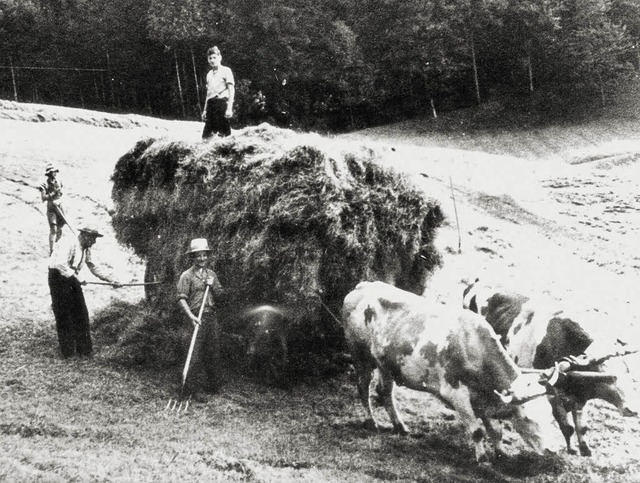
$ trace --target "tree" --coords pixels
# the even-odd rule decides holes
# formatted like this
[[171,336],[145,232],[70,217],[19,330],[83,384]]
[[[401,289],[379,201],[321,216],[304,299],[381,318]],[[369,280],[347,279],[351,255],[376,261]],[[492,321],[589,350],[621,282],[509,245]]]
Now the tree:
[[[554,16],[552,0],[509,0],[501,14],[502,27],[499,51],[504,53],[506,58],[502,59],[512,72],[519,70],[523,65],[526,69],[527,85],[527,91],[534,92],[536,85],[536,77],[540,77],[540,83],[544,82],[544,66],[549,64],[548,54],[548,46],[553,44],[559,28],[558,18]],[[538,68],[534,68],[534,64],[539,65],[540,73],[536,76]]]
[[354,34],[347,23],[339,19],[330,2],[317,2],[309,0],[289,0],[281,1],[260,0],[234,2],[229,11],[225,41],[226,57],[231,62],[237,76],[251,81],[252,96],[260,92],[266,97],[267,109],[276,122],[289,124],[294,120],[306,126],[314,125],[314,120],[333,118],[338,123],[344,122],[337,106],[356,102],[357,94],[364,82],[359,69],[363,67]]
[[633,45],[633,54],[636,70],[640,70],[640,3],[636,0],[612,0],[607,14],[612,23],[620,26],[625,30]]
[[560,14],[561,36],[554,50],[559,60],[556,64],[557,74],[563,77],[559,81],[568,86],[574,86],[581,95],[596,92],[603,108],[607,99],[607,93],[621,81],[632,73],[632,65],[626,60],[633,47],[632,41],[623,26],[612,22],[607,14],[612,3],[605,0],[567,0],[560,3]]

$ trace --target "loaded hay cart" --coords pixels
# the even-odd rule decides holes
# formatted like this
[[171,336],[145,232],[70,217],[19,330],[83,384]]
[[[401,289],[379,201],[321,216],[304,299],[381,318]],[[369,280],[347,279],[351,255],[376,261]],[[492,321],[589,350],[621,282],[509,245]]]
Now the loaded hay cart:
[[404,176],[375,162],[383,153],[313,134],[301,134],[263,124],[211,142],[189,142],[166,139],[143,139],[118,161],[112,178],[115,209],[112,219],[117,239],[147,261],[145,281],[164,282],[147,290],[147,297],[159,310],[174,307],[177,275],[188,266],[183,254],[191,238],[207,238],[213,251],[212,263],[229,295],[225,305],[224,331],[239,332],[233,314],[264,304],[286,307],[294,316],[290,338],[302,352],[312,348],[323,354],[340,349],[342,333],[335,319],[345,295],[361,280],[384,280],[412,292],[422,294],[429,273],[442,262],[432,242],[443,218],[439,205]]

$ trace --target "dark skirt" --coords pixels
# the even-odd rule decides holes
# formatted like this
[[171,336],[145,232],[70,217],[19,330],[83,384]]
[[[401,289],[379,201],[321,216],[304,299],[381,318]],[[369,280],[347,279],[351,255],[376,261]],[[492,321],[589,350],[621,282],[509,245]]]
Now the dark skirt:
[[203,315],[197,336],[187,377],[183,388],[186,395],[198,392],[200,390],[211,393],[217,392],[221,382],[220,377],[221,363],[220,359],[221,349],[220,342],[221,338],[220,327],[216,313],[207,313]]

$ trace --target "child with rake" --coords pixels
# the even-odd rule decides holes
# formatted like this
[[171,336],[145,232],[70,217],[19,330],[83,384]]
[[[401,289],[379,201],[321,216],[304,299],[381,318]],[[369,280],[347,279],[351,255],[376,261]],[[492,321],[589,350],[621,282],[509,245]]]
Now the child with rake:
[[64,215],[64,211],[60,200],[62,196],[62,182],[57,177],[59,170],[52,164],[48,164],[45,170],[46,181],[38,187],[41,195],[41,200],[47,202],[47,209],[46,214],[50,229],[49,238],[49,256],[53,251],[54,245],[60,238],[62,234],[62,229],[66,222]]

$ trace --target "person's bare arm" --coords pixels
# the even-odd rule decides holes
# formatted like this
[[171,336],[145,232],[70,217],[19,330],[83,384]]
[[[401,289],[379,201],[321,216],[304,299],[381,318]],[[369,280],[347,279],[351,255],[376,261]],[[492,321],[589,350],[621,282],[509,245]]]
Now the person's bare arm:
[[227,108],[225,114],[226,117],[229,118],[233,117],[233,106],[235,95],[235,88],[234,84],[227,84],[227,88],[229,92],[229,96],[227,104]]
[[197,316],[193,314],[186,301],[184,298],[180,298],[182,299],[179,299],[179,303],[184,313],[185,313],[192,323],[195,326],[200,323],[200,322]]

